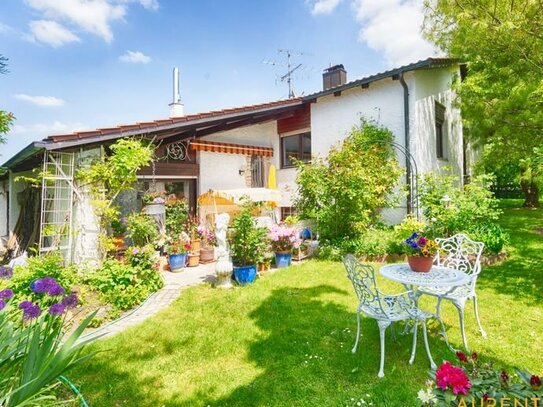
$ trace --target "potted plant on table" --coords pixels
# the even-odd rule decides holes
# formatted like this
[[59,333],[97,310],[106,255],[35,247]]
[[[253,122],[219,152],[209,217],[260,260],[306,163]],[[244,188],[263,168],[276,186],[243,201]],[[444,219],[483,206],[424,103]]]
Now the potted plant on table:
[[416,272],[426,272],[430,271],[434,259],[438,252],[438,247],[437,243],[418,232],[413,232],[413,234],[403,242],[408,246],[406,251],[408,263],[411,269]]
[[281,268],[290,266],[292,258],[292,252],[295,247],[299,247],[300,241],[298,234],[295,228],[281,225],[275,225],[270,228],[269,237],[271,241],[272,248],[275,253],[275,260],[277,268]]
[[231,253],[234,265],[233,270],[236,281],[241,285],[252,283],[256,278],[257,272],[256,265],[265,255],[268,246],[267,229],[256,226],[255,221],[252,215],[253,205],[248,203],[243,206],[242,211],[235,217],[232,223],[233,229],[229,239],[230,243]]
[[187,263],[187,256],[188,252],[191,248],[189,238],[186,233],[182,232],[180,235],[170,239],[169,238],[165,248],[169,256],[169,260],[170,270],[173,272],[178,272],[183,270]]

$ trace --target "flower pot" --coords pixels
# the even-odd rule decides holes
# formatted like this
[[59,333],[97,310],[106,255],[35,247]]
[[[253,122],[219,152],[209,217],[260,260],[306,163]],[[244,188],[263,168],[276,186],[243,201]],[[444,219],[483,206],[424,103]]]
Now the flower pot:
[[215,249],[214,247],[202,247],[200,251],[200,263],[209,263],[213,261],[214,261]]
[[292,252],[276,252],[275,255],[275,259],[276,267],[279,268],[283,268],[287,267],[291,265],[292,256]]
[[200,257],[199,253],[188,254],[188,267],[195,267],[199,265]]
[[244,285],[252,283],[255,281],[257,273],[255,265],[251,265],[247,266],[234,266],[233,269],[235,279],[240,285]]
[[259,263],[257,266],[257,268],[258,272],[262,273],[263,272],[267,272],[271,270],[271,266],[270,262],[265,262],[263,263]]
[[419,272],[429,272],[433,264],[433,258],[431,257],[417,256],[409,256],[407,257],[408,263],[412,271]]
[[201,249],[201,240],[199,239],[193,239],[195,240],[191,240],[191,248],[193,252],[199,252]]
[[186,264],[187,260],[187,255],[186,253],[182,253],[180,254],[170,254],[169,257],[170,270],[173,272],[178,272],[183,270]]

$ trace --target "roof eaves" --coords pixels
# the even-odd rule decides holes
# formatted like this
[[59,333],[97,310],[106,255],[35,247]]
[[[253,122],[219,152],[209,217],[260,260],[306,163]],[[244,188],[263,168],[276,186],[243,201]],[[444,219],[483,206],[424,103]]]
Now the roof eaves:
[[392,77],[401,73],[426,68],[433,68],[449,66],[459,61],[449,58],[427,58],[427,59],[403,66],[349,82],[342,85],[308,95],[303,98],[304,101],[309,101],[338,92],[346,90],[366,84],[387,78]]
[[0,167],[4,170],[9,170],[14,167],[18,164],[23,162],[27,159],[33,156],[44,149],[41,142],[32,142],[12,157],[7,161]]

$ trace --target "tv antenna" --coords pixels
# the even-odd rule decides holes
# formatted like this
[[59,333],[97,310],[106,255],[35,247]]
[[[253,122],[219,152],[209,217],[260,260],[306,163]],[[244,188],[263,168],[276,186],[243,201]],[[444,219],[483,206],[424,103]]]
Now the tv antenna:
[[270,61],[264,60],[263,63],[274,66],[278,66],[286,68],[287,72],[278,78],[282,82],[286,82],[288,86],[288,98],[294,98],[295,96],[292,80],[293,78],[293,73],[301,68],[303,69],[305,66],[301,63],[294,65],[292,61],[292,57],[297,56],[301,56],[306,55],[305,53],[291,50],[292,49],[279,49],[278,52],[286,55],[286,64],[274,61]]

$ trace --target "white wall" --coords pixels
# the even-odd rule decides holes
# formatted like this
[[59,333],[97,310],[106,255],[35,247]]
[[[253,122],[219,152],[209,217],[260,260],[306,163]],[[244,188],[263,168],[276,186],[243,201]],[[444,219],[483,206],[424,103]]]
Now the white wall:
[[[463,171],[463,134],[460,110],[454,104],[455,93],[451,88],[453,81],[459,70],[457,66],[436,69],[415,71],[416,80],[413,87],[411,103],[414,107],[414,112],[411,136],[411,152],[415,156],[419,172],[424,173],[430,171],[442,172],[445,166],[450,166],[457,175],[462,179]],[[444,158],[440,159],[436,158],[435,109],[435,100],[446,107],[444,129]]]
[[[247,169],[247,159],[245,155],[237,154],[210,152],[199,151],[200,176],[199,183],[199,194],[204,193],[210,189],[212,190],[246,188],[245,174],[239,174],[240,169]],[[203,140],[263,147],[274,147],[274,157],[269,159],[269,163],[277,166],[278,160],[278,151],[275,147],[277,144],[277,126],[275,120],[271,122],[249,126],[227,131],[217,133],[204,137]]]

